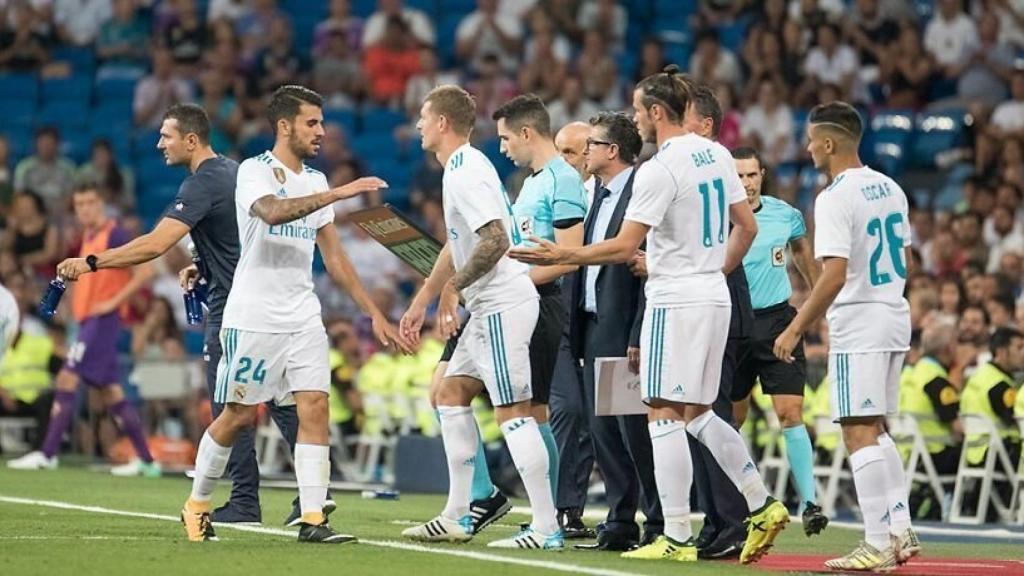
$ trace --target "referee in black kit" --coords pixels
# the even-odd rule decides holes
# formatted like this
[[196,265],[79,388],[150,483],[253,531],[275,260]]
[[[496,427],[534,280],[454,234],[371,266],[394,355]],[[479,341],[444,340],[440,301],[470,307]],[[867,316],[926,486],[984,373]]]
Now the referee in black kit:
[[[199,263],[181,271],[180,277],[183,289],[200,276],[209,282],[209,309],[205,330],[204,358],[207,362],[206,374],[207,386],[211,400],[216,382],[216,374],[222,351],[218,336],[224,307],[229,293],[240,250],[236,210],[234,201],[238,163],[217,154],[209,144],[210,122],[204,109],[195,104],[175,104],[164,115],[157,147],[163,152],[167,165],[185,165],[191,173],[182,183],[174,201],[153,230],[120,247],[97,254],[94,258],[74,258],[61,263],[58,273],[72,281],[82,274],[102,268],[124,268],[155,259],[168,251],[189,233],[199,255]],[[227,475],[234,481],[229,501],[211,514],[214,522],[262,522],[259,501],[259,473],[255,451],[255,427],[248,427],[236,440],[227,467]],[[269,403],[271,417],[293,450],[298,424],[295,406],[280,407]],[[292,525],[301,516],[296,497],[292,513],[284,523]],[[223,404],[212,404],[214,418],[223,410]],[[329,497],[324,513],[335,510],[335,503]]]

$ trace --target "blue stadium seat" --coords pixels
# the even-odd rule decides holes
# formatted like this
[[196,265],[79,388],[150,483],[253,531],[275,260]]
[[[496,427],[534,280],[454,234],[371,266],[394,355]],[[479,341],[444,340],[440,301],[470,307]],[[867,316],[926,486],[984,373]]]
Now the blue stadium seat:
[[37,78],[31,74],[19,74],[0,74],[0,84],[3,88],[1,97],[5,100],[29,100],[34,102],[38,96],[39,90]]
[[177,195],[179,184],[185,175],[179,171],[175,171],[178,178],[177,182],[165,181],[155,185],[151,184],[143,186],[140,178],[139,192],[137,206],[140,217],[148,221],[154,222],[161,216]]
[[353,0],[351,3],[351,8],[352,14],[364,18],[368,17],[376,10],[377,0]]
[[92,49],[87,47],[61,46],[54,48],[51,52],[51,60],[57,62],[66,62],[70,64],[75,73],[91,75],[96,65],[96,59]]
[[443,8],[444,0],[406,0],[405,6],[423,11],[431,20],[436,22],[438,15],[446,13]]
[[27,99],[6,98],[7,94],[3,94],[4,98],[0,100],[0,108],[3,112],[0,116],[0,127],[9,128],[31,128],[35,123],[35,117],[37,109],[35,100]]
[[110,77],[97,80],[95,87],[95,93],[97,104],[102,105],[112,101],[123,102],[127,101],[130,105],[133,99],[137,80],[131,78],[115,77]]
[[[101,103],[91,111],[91,126],[97,129],[103,130],[109,134],[119,133],[121,138],[131,132],[133,121],[133,111],[130,103],[113,101],[109,102]],[[126,129],[126,133],[121,131]]]
[[33,133],[26,127],[0,127],[0,133],[7,141],[10,151],[12,166],[19,161],[32,153],[34,144],[33,137]]
[[91,154],[92,138],[91,134],[87,131],[83,130],[70,130],[61,132],[61,154],[71,159],[77,163],[86,162]]
[[367,159],[370,171],[374,175],[384,180],[388,183],[390,188],[408,189],[413,179],[413,170],[409,163],[403,162],[396,158],[392,157],[380,157],[376,159],[372,158]]
[[440,21],[435,21],[436,25],[436,45],[437,53],[443,68],[449,68],[455,65],[456,61],[456,50],[455,33],[463,15],[446,13],[441,16]]
[[920,167],[931,167],[935,165],[936,154],[958,147],[962,142],[965,112],[961,110],[949,110],[940,112],[922,113],[918,114],[915,120],[916,130],[911,148],[909,161],[912,165]]
[[397,111],[385,108],[375,108],[364,109],[361,115],[361,133],[366,133],[371,132],[376,133],[383,132],[392,133],[394,129],[407,122],[405,115]]
[[448,15],[456,14],[463,16],[475,10],[477,6],[476,0],[440,0],[440,13],[447,16]]
[[395,187],[393,188],[389,188],[382,193],[382,201],[392,205],[399,210],[405,212],[409,212],[411,207],[409,188],[403,188]]
[[88,103],[91,97],[93,81],[91,75],[83,74],[76,74],[67,77],[47,79],[42,80],[42,98],[44,102],[65,101],[74,101]]
[[357,121],[357,117],[354,111],[349,109],[333,108],[325,108],[323,111],[325,124],[333,123],[342,127],[346,135],[350,137],[356,133]]
[[133,157],[137,163],[152,157],[158,154],[156,147],[160,137],[157,129],[138,129],[131,135],[132,145],[132,153]]
[[[869,123],[871,131],[862,141],[862,150],[866,150],[869,160],[879,154],[885,158],[884,162],[894,163],[898,157],[898,166],[902,167],[904,155],[901,151],[910,145],[913,134],[913,112],[908,110],[884,110],[875,114]],[[898,154],[893,151],[893,147],[900,149]]]
[[879,141],[875,141],[873,148],[873,161],[868,163],[878,170],[891,177],[897,177],[902,174],[906,165],[905,148],[893,142]]
[[244,158],[248,158],[256,156],[274,147],[274,138],[271,134],[261,133],[242,143],[241,151]]
[[666,17],[677,17],[682,16],[684,18],[697,12],[698,4],[698,0],[654,0],[653,12],[653,16],[656,21]]
[[58,101],[47,102],[39,111],[36,117],[36,126],[55,126],[63,131],[87,128],[89,117],[89,108],[87,102],[74,100]]
[[746,34],[748,27],[749,21],[744,18],[732,23],[719,26],[718,31],[719,36],[722,46],[735,53],[738,53],[746,39]]
[[357,156],[367,162],[379,162],[387,158],[394,159],[398,159],[397,144],[390,130],[381,130],[372,132],[361,134],[352,139],[350,143],[350,147]]

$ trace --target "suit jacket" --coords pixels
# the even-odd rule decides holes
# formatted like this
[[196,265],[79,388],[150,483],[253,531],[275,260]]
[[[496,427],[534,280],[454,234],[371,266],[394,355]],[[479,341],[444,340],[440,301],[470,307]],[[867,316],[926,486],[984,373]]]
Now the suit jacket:
[[[572,276],[572,298],[570,302],[570,346],[574,358],[582,359],[586,353],[595,357],[623,357],[632,342],[639,342],[644,309],[642,303],[644,282],[632,274],[627,264],[601,265],[598,274],[596,284],[597,322],[591,328],[599,332],[595,341],[599,343],[595,350],[585,350],[586,343],[583,331],[584,323],[585,266],[581,266]],[[604,239],[614,238],[620,230],[626,210],[631,198],[633,181],[636,173],[635,167],[622,191],[610,219]],[[596,206],[589,211],[585,221],[584,244],[588,244],[597,211]]]

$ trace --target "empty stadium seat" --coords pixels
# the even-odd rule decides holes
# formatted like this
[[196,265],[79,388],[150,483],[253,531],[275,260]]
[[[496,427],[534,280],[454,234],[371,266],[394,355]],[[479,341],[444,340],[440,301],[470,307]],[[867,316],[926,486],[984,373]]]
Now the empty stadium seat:
[[97,80],[95,87],[95,95],[97,104],[102,105],[110,101],[127,102],[130,108],[133,99],[137,80],[131,78],[117,77],[110,77]]
[[39,88],[39,84],[37,78],[31,74],[16,73],[12,74],[0,74],[0,84],[3,88],[1,96],[5,101],[10,100],[29,100],[34,101],[38,98]]
[[78,163],[86,162],[91,154],[92,138],[91,134],[85,130],[69,130],[61,132],[61,154]]
[[62,131],[86,129],[89,122],[89,108],[86,101],[68,100],[66,101],[54,101],[44,104],[35,117],[37,126],[54,126]]
[[936,156],[940,153],[957,148],[962,144],[963,136],[965,112],[961,110],[948,110],[950,111],[919,113],[915,119],[915,132],[910,152],[910,161],[914,166],[925,167],[935,166]]
[[337,109],[325,108],[323,111],[325,124],[333,123],[341,126],[347,136],[351,136],[355,134],[357,127],[357,117],[354,111],[347,109]]
[[88,103],[91,97],[93,81],[91,75],[75,74],[68,77],[44,79],[42,83],[42,98],[44,102],[69,101]]
[[57,46],[50,52],[51,61],[58,62],[65,62],[70,64],[75,73],[80,74],[91,75],[95,69],[96,63],[96,59],[93,50],[88,47],[62,46]]
[[35,123],[35,118],[37,107],[36,103],[34,99],[0,99],[0,109],[4,110],[0,118],[0,128],[31,128]]

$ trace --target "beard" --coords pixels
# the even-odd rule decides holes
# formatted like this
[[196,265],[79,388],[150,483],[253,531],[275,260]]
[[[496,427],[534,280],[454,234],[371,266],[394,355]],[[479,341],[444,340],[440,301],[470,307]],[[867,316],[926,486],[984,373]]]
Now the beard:
[[290,151],[302,160],[309,160],[314,158],[318,155],[312,144],[306,145],[300,140],[294,132],[289,137],[288,144]]

